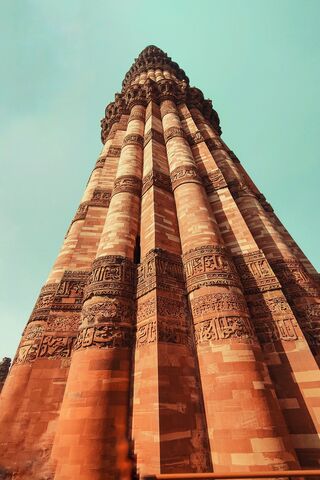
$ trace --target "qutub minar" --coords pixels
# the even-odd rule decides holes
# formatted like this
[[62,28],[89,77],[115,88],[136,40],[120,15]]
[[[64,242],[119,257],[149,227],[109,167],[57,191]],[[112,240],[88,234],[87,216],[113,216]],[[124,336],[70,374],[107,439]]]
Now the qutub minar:
[[[144,49],[124,78],[122,90],[107,107],[101,124],[103,147],[55,263],[35,305],[2,390],[0,413],[0,478],[17,479],[91,480],[129,478],[131,467],[141,474],[192,472],[248,472],[320,467],[320,372],[318,367],[320,334],[320,289],[316,270],[295,243],[233,153],[222,140],[218,115],[199,89],[189,86],[189,78],[161,49],[151,46]],[[0,374],[5,377],[8,363],[6,359]]]

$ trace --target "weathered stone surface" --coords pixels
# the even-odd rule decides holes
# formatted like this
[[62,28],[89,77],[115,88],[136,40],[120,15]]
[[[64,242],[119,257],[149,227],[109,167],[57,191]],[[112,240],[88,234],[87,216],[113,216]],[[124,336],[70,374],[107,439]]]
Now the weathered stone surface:
[[18,480],[36,479],[67,480],[129,479],[134,467],[143,475],[157,473],[258,471],[320,466],[320,375],[318,363],[320,347],[320,289],[316,272],[275,215],[271,207],[221,137],[218,115],[199,89],[190,86],[184,71],[157,47],[149,46],[142,52],[124,79],[122,91],[106,109],[101,125],[103,146],[46,285],[42,288],[21,339],[12,367],[8,359],[0,364],[1,405],[0,410],[0,472]]

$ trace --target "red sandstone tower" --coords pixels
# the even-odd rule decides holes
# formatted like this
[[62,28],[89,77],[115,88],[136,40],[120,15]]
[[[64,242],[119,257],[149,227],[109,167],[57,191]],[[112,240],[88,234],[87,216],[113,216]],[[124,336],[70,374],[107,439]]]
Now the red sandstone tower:
[[32,312],[1,394],[0,419],[0,478],[17,479],[88,480],[130,478],[129,439],[140,475],[156,473],[253,471],[320,467],[320,372],[318,367],[320,334],[320,289],[315,269],[299,249],[233,153],[222,140],[218,116],[200,90],[190,86],[186,74],[161,50],[151,45],[141,53],[124,79],[122,91],[107,108],[102,123],[103,146],[57,259]]

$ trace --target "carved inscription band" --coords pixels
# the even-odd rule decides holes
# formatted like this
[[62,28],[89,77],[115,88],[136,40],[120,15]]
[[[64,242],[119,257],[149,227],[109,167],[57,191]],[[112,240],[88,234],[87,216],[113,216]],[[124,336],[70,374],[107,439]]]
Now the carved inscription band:
[[175,137],[180,137],[185,139],[186,137],[183,129],[178,127],[171,127],[164,131],[164,137],[165,143],[166,143],[170,140]]
[[179,186],[185,183],[197,183],[201,185],[202,183],[196,167],[191,165],[187,165],[189,166],[181,166],[174,169],[170,176],[173,190],[174,190]]
[[169,176],[161,172],[156,170],[152,170],[143,178],[142,185],[143,183],[142,190],[142,195],[143,195],[153,186],[160,188],[169,192],[172,192],[171,181]]
[[232,338],[241,340],[248,339],[252,340],[255,339],[255,335],[249,319],[247,316],[242,316],[230,315],[228,316],[221,316],[206,320],[195,325],[195,335],[196,343],[199,344],[205,343],[211,341],[223,340]]
[[122,148],[123,148],[129,145],[136,145],[142,147],[143,147],[144,143],[144,139],[143,136],[136,134],[130,134],[126,136],[125,137],[123,141]]
[[173,289],[177,292],[184,292],[184,278],[182,261],[180,256],[172,254],[160,249],[154,249],[148,253],[142,263],[138,266],[137,277],[137,298],[138,298],[157,287],[158,288],[164,290],[169,290]]
[[114,183],[114,187],[112,193],[112,197],[119,193],[121,193],[125,192],[133,194],[139,197],[140,197],[141,193],[142,185],[141,179],[135,176],[124,175],[117,178]]
[[117,295],[127,297],[132,297],[135,287],[136,279],[134,263],[125,257],[119,256],[108,255],[106,256],[100,257],[93,262],[92,268],[92,272],[88,281],[88,285],[85,289],[84,296],[85,300],[92,296],[109,295]]
[[250,294],[272,290],[280,289],[281,286],[270,266],[262,251],[257,251],[255,252],[251,252],[240,256],[234,257],[234,261],[243,285],[245,293]]
[[202,286],[221,285],[233,285],[239,287],[240,285],[239,279],[235,268],[225,249],[220,246],[215,246],[207,245],[193,249],[183,255],[183,261],[186,275],[187,289],[189,293]]

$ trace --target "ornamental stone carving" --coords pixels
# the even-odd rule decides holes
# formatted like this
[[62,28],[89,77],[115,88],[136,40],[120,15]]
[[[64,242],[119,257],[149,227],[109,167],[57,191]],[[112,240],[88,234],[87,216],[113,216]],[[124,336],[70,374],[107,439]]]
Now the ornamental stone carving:
[[136,145],[142,147],[143,147],[144,143],[144,137],[140,135],[136,134],[128,134],[130,135],[126,135],[123,140],[122,147],[123,148],[129,145]]
[[141,179],[137,177],[132,175],[125,175],[117,178],[114,183],[114,187],[112,192],[112,196],[116,195],[116,194],[125,192],[133,194],[140,197],[141,193],[142,185]]
[[47,335],[43,335],[37,354],[37,357],[41,358],[45,357],[50,358],[69,357],[71,354],[73,345],[75,340],[75,336],[67,336]]
[[172,191],[171,181],[169,176],[157,170],[153,169],[143,178],[142,183],[142,195],[144,195],[152,186],[160,188],[169,192],[173,192]]
[[161,144],[161,145],[165,145],[165,143],[163,133],[153,128],[152,128],[145,134],[144,139],[144,147],[152,140],[157,142]]
[[285,318],[278,319],[259,321],[255,322],[255,329],[257,336],[259,340],[262,344],[270,343],[276,341],[293,341],[298,340],[297,329],[297,323],[294,317],[292,316]]
[[200,318],[198,317],[209,315],[214,312],[239,311],[248,314],[248,309],[247,304],[243,296],[238,295],[231,293],[213,293],[211,294],[203,295],[203,296],[194,298],[191,302],[191,306],[192,312],[195,318]]
[[245,293],[250,294],[271,290],[281,289],[280,284],[273,272],[269,264],[262,251],[258,251],[256,252],[251,252],[240,256],[234,257],[234,262],[239,274]]
[[107,152],[107,157],[119,157],[121,153],[121,147],[119,146],[110,146]]
[[185,269],[187,288],[189,293],[202,286],[223,285],[229,285],[240,286],[239,279],[235,268],[225,249],[220,246],[215,246],[207,245],[193,249],[183,255],[183,261]]
[[134,309],[131,300],[114,298],[105,298],[98,302],[92,303],[87,302],[83,307],[81,314],[81,322],[82,326],[92,326],[93,324],[97,324],[110,322],[114,322],[118,323],[122,322],[132,324],[133,322]]
[[196,131],[196,132],[189,134],[186,137],[190,146],[193,146],[200,143],[204,141],[204,139],[200,131]]
[[74,350],[91,347],[102,348],[127,348],[132,346],[133,336],[132,328],[124,325],[113,323],[109,323],[85,328],[79,332],[74,345]]
[[187,165],[189,166],[181,166],[174,169],[170,175],[172,187],[173,191],[174,190],[179,186],[185,183],[195,183],[202,184],[201,179],[198,172],[197,167],[192,165]]
[[209,194],[220,189],[227,187],[227,184],[224,177],[222,173],[219,169],[215,169],[207,174],[207,175],[203,176],[203,182],[207,192]]
[[31,314],[29,321],[30,322],[37,320],[46,320],[48,316],[54,300],[56,291],[58,287],[58,283],[50,283],[52,284],[47,284],[43,286],[41,290],[38,298],[34,308]]
[[103,189],[98,187],[94,191],[92,195],[92,198],[89,203],[90,206],[103,207],[109,207],[111,196],[111,191],[107,189]]
[[107,157],[100,157],[96,162],[94,169],[101,168],[103,168],[105,164],[106,158]]
[[84,297],[86,300],[92,296],[117,295],[131,298],[134,292],[136,277],[134,263],[125,257],[119,256],[108,255],[97,258],[92,265],[92,271],[89,278],[87,287],[85,288]]
[[185,290],[183,269],[181,257],[177,255],[171,254],[160,249],[154,249],[149,252],[138,267],[137,274],[137,296],[138,298],[152,290],[156,287],[163,290],[172,290],[172,289],[178,293],[184,293]]
[[319,296],[319,290],[315,282],[308,274],[303,266],[298,260],[291,258],[281,259],[270,262],[273,269],[286,293],[292,298],[308,296],[315,297]]
[[166,143],[173,138],[178,137],[184,138],[185,140],[185,134],[183,129],[179,127],[171,127],[164,131],[164,139],[165,143]]
[[179,344],[190,345],[191,341],[190,337],[186,329],[181,326],[177,325],[167,322],[161,321],[157,323],[154,319],[153,321],[146,323],[147,324],[138,325],[136,333],[136,348],[140,348],[153,343],[158,342]]
[[255,335],[249,319],[247,316],[241,316],[232,315],[228,316],[220,316],[207,320],[201,322],[195,325],[195,340],[198,345],[212,341],[231,339],[246,341],[251,341],[255,339]]
[[[217,134],[221,134],[218,115],[212,107],[212,101],[204,99],[202,92],[194,87],[190,88],[186,82],[177,80],[167,79],[163,79],[157,82],[148,78],[144,84],[132,84],[127,86],[125,91],[116,95],[115,102],[111,102],[106,108],[105,113],[105,117],[101,122],[101,138],[103,143],[112,136],[109,133],[113,124],[120,121],[122,115],[127,115],[134,105],[141,105],[146,106],[147,102],[152,101],[158,104],[164,103],[168,100],[174,101],[177,104],[184,103],[191,108],[195,107],[200,110],[205,119],[213,127]],[[134,114],[129,120],[134,119]],[[138,120],[143,120],[140,116]],[[163,111],[162,115],[166,114]]]

